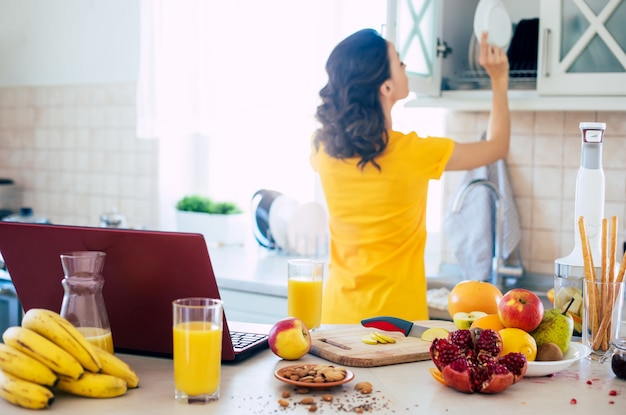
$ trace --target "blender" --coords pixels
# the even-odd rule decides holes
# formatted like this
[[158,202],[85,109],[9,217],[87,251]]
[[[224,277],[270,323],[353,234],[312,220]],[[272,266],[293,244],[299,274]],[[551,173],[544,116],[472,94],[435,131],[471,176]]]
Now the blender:
[[591,253],[596,273],[601,273],[600,266],[595,268],[595,264],[601,264],[601,230],[605,199],[605,178],[602,163],[602,151],[603,135],[606,128],[606,123],[590,122],[581,122],[579,126],[582,136],[581,163],[577,174],[574,213],[574,247],[570,254],[555,261],[554,294],[554,308],[564,309],[574,299],[568,310],[574,319],[574,335],[579,337],[582,333],[583,291],[583,282],[585,277],[582,244],[577,225],[578,217],[583,216],[585,220],[585,227],[589,241]]

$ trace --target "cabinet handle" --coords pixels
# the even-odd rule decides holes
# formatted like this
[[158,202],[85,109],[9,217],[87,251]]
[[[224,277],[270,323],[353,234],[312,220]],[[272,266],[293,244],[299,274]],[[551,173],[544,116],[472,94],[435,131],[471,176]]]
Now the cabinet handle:
[[549,57],[550,56],[549,49],[550,43],[551,31],[548,27],[544,31],[543,54],[543,60],[544,74],[545,78],[550,76],[550,72]]

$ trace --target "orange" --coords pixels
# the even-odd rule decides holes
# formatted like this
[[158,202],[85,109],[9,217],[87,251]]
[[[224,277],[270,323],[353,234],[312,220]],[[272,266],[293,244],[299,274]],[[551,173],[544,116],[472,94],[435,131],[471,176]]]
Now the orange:
[[547,291],[547,297],[551,304],[554,304],[554,288],[551,288],[551,289]]
[[476,328],[476,327],[484,329],[491,329],[495,331],[501,330],[505,328],[500,319],[498,314],[488,314],[487,316],[481,317],[476,320],[471,324],[470,328]]
[[429,370],[432,377],[436,380],[442,384],[447,386],[447,383],[443,377],[441,372],[436,368],[432,368],[432,366]]
[[490,314],[497,314],[499,301],[503,296],[502,292],[494,285],[488,282],[467,280],[459,283],[451,290],[448,299],[448,310],[450,317],[459,312],[464,312],[481,311]]
[[527,332],[518,328],[505,328],[499,331],[502,338],[503,344],[502,356],[512,352],[522,353],[526,355],[527,361],[533,361],[536,359],[537,349],[537,345],[535,339]]

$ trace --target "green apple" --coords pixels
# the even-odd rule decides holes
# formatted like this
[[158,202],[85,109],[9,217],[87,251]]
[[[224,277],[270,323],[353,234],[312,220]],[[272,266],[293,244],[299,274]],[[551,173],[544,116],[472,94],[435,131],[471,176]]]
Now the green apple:
[[468,313],[466,312],[458,312],[453,315],[453,322],[457,328],[462,329],[469,329],[472,323],[479,318],[487,315],[487,313],[480,311],[473,311]]

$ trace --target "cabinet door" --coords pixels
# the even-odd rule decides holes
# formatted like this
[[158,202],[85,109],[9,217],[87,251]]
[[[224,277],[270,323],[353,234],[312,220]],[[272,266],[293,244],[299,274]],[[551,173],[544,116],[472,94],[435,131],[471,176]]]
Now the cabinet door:
[[442,2],[438,0],[388,0],[387,27],[386,38],[394,44],[402,60],[407,66],[406,70],[409,80],[409,90],[421,95],[431,95],[438,96],[441,92],[441,53],[438,53],[438,42],[441,42],[441,30]]
[[540,37],[539,72],[537,83],[539,95],[626,95],[626,32],[623,25],[626,20],[626,0],[551,0],[540,2]]

